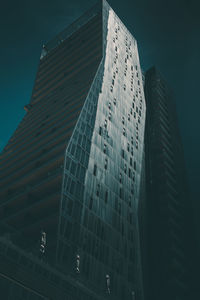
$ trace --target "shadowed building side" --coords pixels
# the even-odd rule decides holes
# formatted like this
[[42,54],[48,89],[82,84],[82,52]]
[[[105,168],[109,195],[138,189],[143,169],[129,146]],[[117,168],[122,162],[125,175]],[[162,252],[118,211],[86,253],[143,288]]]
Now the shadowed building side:
[[102,25],[101,11],[97,11],[85,24],[70,35],[67,39],[59,42],[58,46],[47,53],[40,61],[30,104],[25,106],[26,114],[8,143],[1,155],[0,204],[0,212],[2,233],[9,233],[11,238],[24,247],[34,252],[39,250],[39,242],[41,229],[47,233],[47,247],[46,256],[55,255],[55,250],[59,211],[65,150],[74,128],[97,69],[102,57]]
[[154,67],[146,72],[145,81],[145,96],[147,108],[146,135],[147,199],[149,245],[149,255],[148,259],[149,263],[150,281],[150,299],[188,299],[189,287],[189,280],[190,264],[189,249],[191,245],[189,237],[191,227],[191,204],[189,201],[182,146],[178,128],[175,104],[170,90],[158,72]]

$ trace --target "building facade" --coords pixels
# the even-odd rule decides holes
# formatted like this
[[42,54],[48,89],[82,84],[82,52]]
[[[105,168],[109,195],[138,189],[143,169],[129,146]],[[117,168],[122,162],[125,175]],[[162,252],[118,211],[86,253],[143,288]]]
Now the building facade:
[[70,300],[79,299],[102,300],[107,299],[97,294],[91,289],[78,282],[76,278],[70,277],[56,270],[55,266],[52,266],[47,262],[36,256],[21,249],[11,242],[8,238],[0,237],[0,283],[1,299],[8,300],[58,300]]
[[147,107],[146,124],[146,152],[147,204],[148,226],[148,242],[149,286],[149,293],[150,299],[193,299],[191,290],[190,281],[193,275],[191,272],[191,260],[192,234],[193,230],[191,224],[191,203],[189,200],[189,196],[184,163],[183,150],[179,133],[175,104],[173,100],[173,95],[165,81],[157,70],[153,67],[145,73],[145,98]]
[[[101,2],[43,47],[30,103],[25,106],[26,114],[8,143],[1,155],[2,162],[0,216],[1,214],[1,234],[7,234],[10,240],[25,250],[37,255],[41,252],[42,259],[47,261],[66,276],[73,278],[82,286],[104,298],[140,300],[144,298],[140,236],[139,227],[140,203],[144,190],[145,158],[144,154],[145,104],[142,77],[136,41],[105,0]],[[83,299],[92,299],[90,294],[86,294]],[[73,299],[79,298],[74,294]]]

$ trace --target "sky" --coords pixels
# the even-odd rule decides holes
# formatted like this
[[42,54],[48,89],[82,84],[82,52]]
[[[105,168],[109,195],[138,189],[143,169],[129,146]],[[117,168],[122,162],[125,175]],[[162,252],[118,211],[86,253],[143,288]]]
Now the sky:
[[[200,246],[200,193],[198,185],[200,181],[199,171],[200,167],[200,99],[199,95],[200,47],[200,5],[199,0],[110,0],[109,3],[138,42],[141,66],[145,70],[155,64],[173,91],[176,104],[180,130],[184,148],[186,166],[191,192],[191,204],[194,209],[194,215],[197,236]],[[1,151],[23,117],[25,112],[23,108],[25,104],[29,103],[40,56],[42,45],[61,31],[88,9],[95,4],[97,0],[59,0],[55,1],[49,0],[8,0],[1,3],[0,18],[0,34],[1,38],[0,57],[0,151]]]

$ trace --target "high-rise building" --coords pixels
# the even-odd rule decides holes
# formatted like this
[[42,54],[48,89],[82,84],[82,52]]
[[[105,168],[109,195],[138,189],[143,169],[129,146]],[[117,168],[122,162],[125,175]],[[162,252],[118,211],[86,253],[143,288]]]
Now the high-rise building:
[[[26,114],[1,155],[1,200],[0,205],[1,233],[8,233],[12,241],[34,254],[40,253],[44,260],[51,262],[60,271],[103,297],[114,299],[135,299],[139,300],[144,298],[139,226],[140,200],[144,192],[144,149],[145,103],[142,77],[136,41],[105,0],[101,2],[43,47],[37,74],[30,103],[25,106]],[[84,299],[90,299],[86,295]]]
[[149,271],[150,275],[149,290],[150,299],[158,300],[159,299],[193,299],[191,294],[188,294],[190,289],[191,265],[191,258],[190,247],[192,246],[191,213],[191,203],[189,200],[187,183],[185,169],[184,165],[183,150],[179,133],[175,105],[172,93],[164,80],[158,71],[153,67],[146,72],[145,81],[145,97],[147,109],[146,122],[146,153],[147,200],[148,230],[149,243],[148,241],[148,257]]

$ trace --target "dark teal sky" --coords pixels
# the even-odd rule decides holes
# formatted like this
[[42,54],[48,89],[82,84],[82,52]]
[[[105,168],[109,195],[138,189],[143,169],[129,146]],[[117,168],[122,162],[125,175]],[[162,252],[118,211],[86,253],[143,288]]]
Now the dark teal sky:
[[[184,147],[187,170],[190,182],[192,197],[194,205],[197,228],[200,228],[200,199],[199,185],[200,181],[200,98],[199,94],[200,46],[200,12],[199,1],[185,0],[110,0],[109,3],[138,41],[141,64],[144,70],[155,64],[171,87],[174,93],[177,107],[180,129]],[[0,34],[1,38],[0,57],[0,108],[0,151],[2,149],[24,115],[23,106],[29,102],[39,60],[42,44],[49,40],[62,30],[89,8],[96,3],[96,0],[59,0],[55,1],[49,0],[37,0],[33,1],[25,0],[10,0],[1,4],[0,15]],[[197,230],[200,237],[200,229]]]

